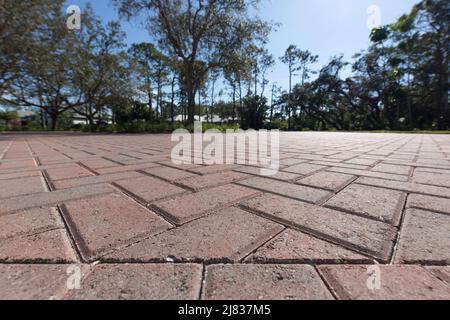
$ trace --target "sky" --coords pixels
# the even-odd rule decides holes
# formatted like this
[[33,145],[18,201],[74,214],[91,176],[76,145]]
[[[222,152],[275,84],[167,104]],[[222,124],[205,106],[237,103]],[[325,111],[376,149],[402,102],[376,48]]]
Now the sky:
[[[379,23],[383,25],[395,22],[398,17],[410,11],[412,6],[420,0],[262,0],[258,15],[265,20],[281,23],[277,31],[271,34],[267,48],[277,61],[276,65],[268,76],[270,83],[276,83],[286,89],[288,85],[288,69],[279,60],[288,46],[293,44],[302,49],[306,49],[319,56],[319,61],[315,68],[317,70],[328,62],[332,56],[343,54],[346,60],[350,62],[353,55],[369,46],[369,34],[371,29],[367,26]],[[93,6],[95,13],[105,21],[118,19],[117,13],[110,0],[68,0],[68,5],[74,4],[83,8],[86,3],[90,2]],[[123,21],[122,26],[127,35],[127,44],[150,41],[149,33],[137,23],[130,23]]]

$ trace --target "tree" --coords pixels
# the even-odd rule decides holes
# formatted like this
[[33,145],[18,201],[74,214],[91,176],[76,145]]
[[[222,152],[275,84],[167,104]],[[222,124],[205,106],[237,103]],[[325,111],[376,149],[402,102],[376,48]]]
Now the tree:
[[[83,11],[85,12],[84,27],[77,37],[77,42],[73,44],[78,53],[77,66],[75,70],[75,77],[73,83],[74,88],[80,90],[82,105],[73,108],[73,111],[86,118],[90,126],[94,128],[94,121],[95,117],[100,117],[105,108],[110,103],[116,83],[124,80],[124,71],[120,72],[120,79],[117,77],[125,62],[126,58],[118,52],[124,47],[123,41],[124,35],[117,22],[110,22],[105,28],[97,17],[95,17],[89,6]],[[67,54],[72,54],[72,52],[67,52]]]
[[415,33],[414,22],[417,17],[418,10],[417,6],[414,6],[411,12],[400,17],[397,22],[391,25],[390,28],[393,33],[392,36],[395,42],[398,43],[397,50],[400,59],[400,63],[399,67],[401,68],[403,76],[406,80],[406,91],[407,99],[406,97],[407,117],[407,123],[410,130],[415,128],[415,121],[412,103],[412,82],[414,75],[414,71],[413,67],[415,63],[414,60],[415,53],[414,52],[414,43],[416,40]]
[[279,59],[288,66],[289,70],[289,100],[287,114],[288,112],[288,116],[289,130],[291,127],[291,114],[292,112],[296,113],[293,106],[291,97],[292,91],[292,84],[293,76],[298,75],[295,73],[303,69],[302,78],[302,85],[308,77],[310,71],[308,67],[309,64],[317,62],[318,57],[313,55],[308,51],[303,51],[294,45],[290,45],[285,52],[284,56]]
[[[254,80],[255,84],[254,95],[258,95],[258,83],[260,82],[261,86],[261,92],[259,95],[263,96],[265,92],[265,88],[268,83],[266,76],[268,71],[274,66],[275,62],[273,55],[269,54],[268,49],[255,47],[253,51],[253,58],[252,56],[253,61],[254,71],[253,70],[254,76]],[[258,80],[261,75],[261,81]]]
[[154,88],[156,88],[157,95],[156,96],[156,115],[159,116],[161,112],[163,96],[163,86],[169,82],[168,78],[169,76],[169,58],[160,51],[151,43],[142,43],[138,44],[133,44],[129,52],[134,63],[135,62],[138,75],[138,80],[143,84],[141,88],[146,93],[149,109],[153,109],[153,104]]
[[432,77],[433,105],[438,118],[436,126],[440,129],[447,129],[450,125],[449,92],[450,88],[449,79],[450,53],[450,2],[445,0],[423,0],[417,6],[418,12],[416,20],[416,29],[420,36],[420,48],[427,57],[421,61],[430,67],[429,72]]
[[22,71],[24,60],[32,58],[35,53],[32,49],[36,39],[34,35],[45,30],[48,19],[48,15],[61,8],[62,0],[52,1],[52,0],[30,1],[0,0],[0,95],[6,94],[14,81],[21,75]]
[[4,121],[6,124],[7,126],[11,121],[19,119],[17,112],[11,111],[3,111],[5,112],[0,111],[0,120]]
[[277,95],[279,95],[281,91],[281,87],[279,87],[275,82],[272,86],[271,92],[271,96],[270,113],[270,122],[272,122],[274,118],[274,110],[276,102]]
[[45,16],[45,20],[39,31],[33,34],[33,41],[28,45],[33,54],[25,56],[20,71],[20,76],[15,79],[8,93],[13,97],[13,102],[20,106],[33,107],[41,109],[50,116],[52,130],[57,129],[57,119],[63,113],[71,109],[83,105],[81,91],[73,86],[73,81],[76,77],[77,61],[76,56],[77,31],[71,31],[64,27],[66,22],[62,12],[63,1],[57,0],[49,9]]
[[[196,92],[199,89],[195,82],[196,79],[202,79],[204,73],[208,72],[210,68],[221,64],[226,48],[238,48],[240,36],[258,37],[258,31],[267,26],[263,22],[250,16],[249,9],[257,4],[257,0],[248,1],[236,0],[146,0],[114,0],[121,14],[129,19],[143,12],[148,13],[147,25],[152,34],[157,34],[160,46],[169,53],[175,55],[182,60],[185,76],[184,85],[187,96],[188,112],[188,122],[194,122]],[[202,60],[208,64],[204,69],[196,67]]]
[[268,110],[267,101],[266,97],[256,96],[250,96],[244,99],[244,107],[241,111],[241,116],[242,120],[241,123],[242,129],[246,130],[251,129],[259,130],[263,128],[264,121]]
[[[236,119],[237,115],[237,110],[243,108],[243,90],[242,92],[243,83],[247,81],[249,83],[251,82],[252,76],[251,76],[253,65],[252,61],[247,54],[247,48],[241,48],[237,50],[230,50],[226,56],[224,66],[224,76],[231,88],[232,92],[232,99],[233,111],[232,115],[233,123]],[[239,100],[239,106],[237,106],[237,100]]]

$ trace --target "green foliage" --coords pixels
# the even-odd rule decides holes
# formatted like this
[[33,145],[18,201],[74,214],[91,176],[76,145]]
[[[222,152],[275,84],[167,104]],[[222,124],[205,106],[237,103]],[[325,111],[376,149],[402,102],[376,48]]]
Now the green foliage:
[[17,112],[13,111],[3,111],[5,112],[0,111],[0,120],[4,121],[7,124],[11,121],[19,119]]
[[272,120],[274,121],[265,123],[264,128],[264,129],[271,130],[277,130],[286,131],[289,129],[289,125],[287,121],[279,120]]
[[[341,76],[349,65],[340,57],[335,57],[321,69],[317,78],[311,80],[310,75],[317,73],[312,69],[318,57],[291,44],[280,59],[289,69],[289,89],[282,93],[273,87],[270,109],[264,96],[268,81],[266,75],[275,62],[265,47],[272,25],[253,15],[252,5],[259,2],[238,0],[220,1],[184,1],[114,0],[120,13],[130,19],[146,13],[148,28],[152,31],[154,43],[137,43],[125,52],[124,37],[118,22],[103,23],[88,4],[82,11],[83,29],[75,31],[60,27],[66,23],[64,0],[41,0],[38,5],[28,1],[0,0],[0,93],[2,105],[33,108],[45,114],[52,130],[80,130],[88,132],[169,132],[184,125],[166,123],[168,119],[181,115],[191,124],[195,115],[213,115],[234,123],[239,122],[244,129],[277,128],[284,130],[408,130],[421,129],[444,130],[450,127],[449,86],[450,1],[446,0],[422,0],[393,24],[371,30],[371,46],[355,56],[351,74],[346,79]],[[0,124],[12,130],[42,130],[40,117],[22,126],[11,126],[17,115],[0,113]],[[84,117],[89,125],[72,126],[73,112]],[[223,131],[231,126],[205,124],[204,129],[215,128]],[[99,119],[108,123],[112,120],[116,125],[98,125]],[[213,89],[224,88],[218,93]]]
[[375,43],[378,43],[386,41],[389,37],[390,36],[390,32],[388,27],[379,27],[381,28],[377,28],[373,29],[370,35],[370,40]]
[[259,130],[263,128],[265,119],[269,108],[267,105],[267,100],[265,97],[257,96],[251,96],[244,99],[244,107],[240,110],[241,118],[242,129],[246,130],[251,129]]
[[[188,124],[163,122],[159,123],[143,122],[137,123],[126,123],[122,124],[110,125],[104,127],[98,132],[113,133],[143,133],[164,134],[168,134],[178,129],[185,129],[191,132],[195,131],[194,130],[194,126]],[[225,124],[219,125],[213,124],[203,123],[202,128],[204,132],[211,129],[215,129],[221,132],[225,132],[228,130],[237,130],[240,128],[239,125],[229,125]],[[84,126],[82,130],[86,132],[91,132],[89,126]]]

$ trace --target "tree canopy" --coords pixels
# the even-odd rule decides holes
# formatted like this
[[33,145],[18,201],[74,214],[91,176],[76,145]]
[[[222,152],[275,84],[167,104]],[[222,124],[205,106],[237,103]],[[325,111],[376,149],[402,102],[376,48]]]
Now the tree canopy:
[[[449,90],[450,2],[446,0],[422,0],[394,23],[374,29],[370,34],[370,46],[347,62],[342,56],[336,55],[324,67],[317,66],[319,57],[299,44],[288,45],[282,57],[275,57],[267,48],[268,36],[276,30],[277,24],[262,20],[257,13],[259,0],[111,0],[122,19],[142,21],[149,32],[148,38],[127,46],[120,21],[106,23],[97,17],[89,4],[82,11],[82,26],[79,31],[66,28],[65,0],[18,1],[0,0],[0,104],[39,111],[52,129],[60,128],[59,119],[64,115],[79,116],[94,130],[102,121],[135,123],[144,122],[192,122],[199,117],[209,122],[219,117],[221,122],[239,124],[244,128],[279,128],[293,130],[377,130],[450,129]],[[282,88],[269,81],[269,74],[277,61],[285,65],[289,88]]]

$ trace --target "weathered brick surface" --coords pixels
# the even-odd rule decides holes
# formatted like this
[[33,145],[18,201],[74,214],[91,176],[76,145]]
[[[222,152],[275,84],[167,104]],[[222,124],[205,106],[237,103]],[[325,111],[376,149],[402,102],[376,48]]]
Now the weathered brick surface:
[[191,169],[189,169],[190,171],[195,173],[204,175],[216,173],[233,170],[240,167],[237,165],[211,165],[209,166],[203,166]]
[[284,229],[283,227],[266,219],[258,217],[236,208],[228,208],[207,217],[189,223],[180,227],[152,237],[135,245],[105,256],[106,261],[136,261],[141,262],[164,261],[168,259],[179,261],[237,261],[243,258],[272,237]]
[[280,165],[283,166],[291,166],[306,162],[306,160],[304,160],[296,158],[288,158],[280,160]]
[[326,161],[322,160],[318,161],[317,160],[310,163],[312,164],[324,166],[329,167],[340,168],[351,169],[360,170],[364,170],[368,169],[368,166],[353,164],[344,163],[338,162],[334,162],[330,160],[332,159],[327,159]]
[[67,272],[70,265],[61,265],[55,264],[51,265],[33,264],[29,265],[17,264],[0,264],[0,289],[0,300],[41,300],[60,299],[66,294],[67,290],[68,274]]
[[357,183],[366,185],[382,187],[388,189],[404,191],[412,193],[416,193],[443,197],[450,198],[450,188],[447,188],[436,186],[427,185],[415,183],[392,181],[381,179],[369,178],[363,177],[356,180]]
[[30,234],[35,234],[58,228],[63,228],[63,222],[59,219],[57,210],[53,208],[37,208],[8,215],[0,216],[0,239],[3,239]]
[[[443,166],[447,166],[447,168],[450,164],[450,163],[448,160],[442,159],[421,158],[420,158],[416,161],[420,164],[426,164],[436,166],[434,165]],[[434,155],[430,155],[430,157],[436,156]]]
[[420,169],[416,170],[413,177],[415,182],[417,183],[433,185],[446,187],[450,188],[450,174],[434,173],[430,172],[422,171]]
[[355,176],[330,172],[320,172],[311,176],[298,180],[298,183],[304,185],[325,189],[332,191],[338,191],[353,181],[357,177]]
[[379,266],[381,285],[379,290],[371,290],[372,286],[368,286],[368,282],[372,284],[371,274],[374,278],[376,275],[369,272],[369,266],[349,266],[341,265],[339,266],[318,266],[319,270],[340,299],[369,300],[445,300],[450,299],[450,294],[449,287],[422,267],[418,266]]
[[115,155],[105,156],[105,159],[109,160],[116,163],[123,165],[131,164],[131,162],[138,160],[140,159],[121,154],[113,154]]
[[141,176],[132,179],[128,179],[114,182],[115,184],[128,193],[142,202],[147,204],[158,200],[181,194],[188,192],[184,189],[171,184],[152,177],[145,176]]
[[391,190],[355,184],[352,184],[338,194],[327,202],[325,206],[336,209],[341,209],[370,217],[393,224],[397,226],[400,222],[401,214],[404,204],[406,198],[406,194],[398,191]]
[[197,175],[189,172],[169,167],[160,167],[162,166],[144,170],[143,171],[149,174],[171,182],[178,180],[197,176]]
[[65,263],[77,262],[76,256],[74,250],[69,242],[67,232],[61,229],[56,229],[54,230],[46,231],[41,233],[26,235],[7,239],[0,242],[0,262],[4,263],[18,262],[20,263],[26,262]]
[[450,199],[435,197],[417,194],[412,194],[408,197],[407,208],[416,208],[430,211],[434,211],[443,213],[450,214]]
[[167,160],[163,161],[158,161],[159,164],[173,168],[181,170],[187,170],[200,167],[202,165],[192,163],[190,164],[181,164],[181,165],[173,163],[171,160]]
[[89,185],[100,184],[105,183],[109,183],[126,179],[137,179],[144,176],[142,174],[134,171],[125,172],[108,174],[97,176],[92,176],[75,179],[63,180],[52,182],[52,186],[56,189],[67,189]]
[[297,174],[280,171],[279,170],[276,174],[269,176],[263,176],[262,173],[261,168],[257,167],[245,166],[247,167],[240,167],[233,170],[237,172],[246,173],[252,175],[261,176],[272,179],[279,180],[287,182],[293,182],[301,178],[302,176]]
[[6,173],[2,173],[2,171],[0,171],[0,180],[7,180],[20,178],[31,177],[42,177],[42,175],[40,171],[34,170],[36,171],[26,171],[18,172]]
[[407,166],[403,166],[387,164],[381,163],[383,164],[379,164],[372,169],[372,171],[379,172],[389,173],[396,174],[405,175],[409,175],[412,169],[411,167]]
[[307,232],[343,245],[369,254],[381,260],[385,261],[389,260],[391,251],[397,234],[395,228],[387,224],[370,220],[357,216],[281,197],[273,195],[267,195],[243,202],[243,206],[261,213],[284,224],[286,224]]
[[328,290],[313,267],[305,265],[248,265],[222,265],[208,266],[206,269],[203,299],[210,300],[225,300],[229,299],[248,300],[332,300],[333,297]]
[[206,188],[210,188],[222,185],[230,184],[234,182],[240,181],[252,177],[246,174],[232,171],[228,171],[226,172],[218,173],[209,175],[201,176],[197,176],[177,181],[178,184],[184,186],[193,190],[198,191]]
[[65,298],[79,300],[194,300],[199,298],[202,277],[202,266],[193,264],[184,264],[180,265],[172,264],[147,264],[143,265],[135,264],[131,265],[125,264],[117,265],[98,265],[94,269],[83,281],[80,289],[71,291]]
[[450,286],[450,266],[432,266],[430,267],[426,267],[426,269],[430,272],[436,277]]
[[360,157],[362,158],[357,158],[346,161],[346,163],[351,164],[367,166],[371,166],[377,163],[378,161],[379,160],[364,158]]
[[197,193],[178,196],[172,199],[159,201],[154,203],[154,207],[171,220],[177,224],[182,224],[207,214],[222,207],[231,205],[248,198],[258,195],[260,193],[249,188],[233,185],[226,185],[219,187],[205,190]]
[[114,189],[108,185],[100,184],[99,185],[85,186],[77,188],[52,192],[31,194],[32,195],[20,196],[2,200],[2,204],[0,207],[0,216],[5,214],[28,209],[59,204],[67,201],[86,198],[92,196],[110,193],[114,192]]
[[0,199],[13,197],[17,196],[30,194],[44,192],[46,191],[45,182],[42,177],[25,177],[27,178],[12,179],[4,180],[0,180]]
[[283,171],[303,175],[308,175],[326,168],[325,166],[311,164],[305,163],[304,163],[292,166],[283,169]]
[[91,261],[106,252],[131,243],[144,237],[166,230],[172,226],[166,222],[155,214],[127,198],[119,194],[110,194],[102,196],[71,202],[64,203],[61,207],[64,217],[66,221],[84,260]]
[[62,168],[51,168],[46,170],[46,172],[50,180],[55,181],[67,179],[81,178],[82,177],[92,176],[93,174],[86,169],[76,164],[72,164],[74,165],[64,167]]
[[0,170],[8,169],[25,168],[36,167],[36,163],[35,163],[34,159],[28,159],[26,160],[17,160],[5,161],[0,163]]
[[239,182],[240,185],[257,189],[258,190],[264,191],[288,197],[305,201],[313,203],[318,203],[324,200],[332,194],[327,191],[312,188],[291,183],[288,183],[280,181],[274,181],[270,179],[266,178],[258,177],[249,179]]
[[146,162],[142,164],[128,165],[119,165],[115,167],[96,169],[95,171],[100,174],[109,174],[126,172],[142,170],[150,168],[158,167],[159,165],[155,163],[147,162]]
[[370,263],[372,259],[339,246],[319,239],[296,230],[288,229],[269,242],[259,249],[247,259],[248,262],[263,263],[318,263],[322,264],[327,263]]
[[365,170],[348,169],[346,168],[333,167],[329,169],[328,170],[328,171],[358,176],[370,178],[386,179],[387,180],[406,182],[408,181],[409,177],[404,175],[390,174],[388,173],[376,172]]
[[93,170],[101,169],[106,168],[116,167],[119,165],[118,164],[109,160],[103,159],[99,158],[101,159],[93,159],[81,161],[82,164],[87,167]]
[[415,209],[409,209],[406,213],[399,241],[399,245],[396,260],[397,263],[429,263],[450,264],[450,216],[442,214]]
[[[199,299],[261,299],[384,299],[403,298],[433,299],[450,298],[449,244],[450,192],[450,135],[423,135],[293,132],[280,134],[280,172],[269,177],[262,175],[261,164],[251,164],[245,159],[258,153],[257,147],[235,154],[235,165],[175,164],[171,162],[172,143],[169,135],[105,135],[39,134],[3,135],[0,140],[0,298],[75,299]],[[97,262],[82,268],[82,290],[69,290],[67,283],[72,263]],[[367,264],[381,263],[381,290],[367,290]]]
[[38,208],[4,216],[0,216],[0,262],[34,262],[68,263],[76,261],[76,257],[75,252],[70,243],[62,221],[56,208]]
[[345,161],[345,160],[349,160],[359,155],[358,153],[354,152],[343,152],[338,154],[330,156],[329,158],[332,159],[337,159]]

